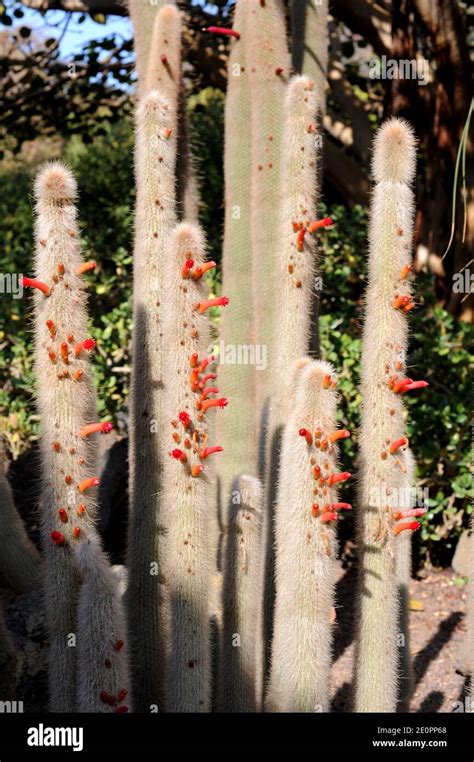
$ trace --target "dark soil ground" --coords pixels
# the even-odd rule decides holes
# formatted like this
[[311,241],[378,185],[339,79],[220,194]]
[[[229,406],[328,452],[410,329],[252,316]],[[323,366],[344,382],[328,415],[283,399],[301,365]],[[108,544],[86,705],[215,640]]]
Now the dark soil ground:
[[[411,610],[410,615],[410,636],[416,686],[411,705],[410,712],[448,712],[459,711],[459,701],[464,701],[468,683],[461,673],[463,645],[465,633],[466,588],[461,584],[458,576],[451,570],[424,570],[422,578],[412,580],[410,587]],[[334,711],[344,712],[352,710],[352,674],[354,651],[354,596],[355,568],[351,566],[342,571],[338,584],[338,601],[333,674],[333,698],[332,707]]]

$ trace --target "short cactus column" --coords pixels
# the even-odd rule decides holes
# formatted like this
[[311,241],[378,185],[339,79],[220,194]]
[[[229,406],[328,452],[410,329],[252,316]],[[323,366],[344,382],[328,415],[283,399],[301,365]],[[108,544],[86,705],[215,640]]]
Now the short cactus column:
[[335,527],[340,511],[350,509],[350,504],[338,501],[338,485],[347,480],[351,474],[337,471],[337,441],[350,436],[347,430],[336,430],[336,395],[334,369],[328,363],[313,361],[301,373],[294,405],[283,434],[276,516],[276,595],[270,679],[266,699],[267,711],[290,712],[329,712],[332,629],[335,618],[334,599],[337,568],[337,541]]

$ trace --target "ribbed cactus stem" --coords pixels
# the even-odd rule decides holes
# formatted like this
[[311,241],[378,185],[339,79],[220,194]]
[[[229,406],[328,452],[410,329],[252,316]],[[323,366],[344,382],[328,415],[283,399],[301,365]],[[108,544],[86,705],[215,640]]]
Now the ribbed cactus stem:
[[[334,619],[334,597],[337,566],[337,541],[335,527],[339,511],[351,506],[338,501],[337,445],[331,443],[331,436],[336,430],[336,395],[334,369],[327,363],[314,361],[302,371],[297,389],[295,403],[283,435],[281,454],[281,468],[276,517],[276,596],[271,671],[266,703],[268,711],[293,712],[320,712],[329,710],[332,631]],[[330,381],[329,387],[325,382],[328,377]]]
[[79,488],[95,475],[95,435],[84,439],[80,434],[81,428],[95,420],[95,398],[88,351],[82,351],[77,357],[73,350],[75,343],[86,339],[88,329],[84,281],[78,270],[82,262],[75,204],[76,184],[70,171],[58,162],[45,167],[38,175],[35,186],[36,206],[35,236],[36,240],[35,262],[36,278],[49,286],[49,296],[40,290],[35,292],[34,326],[38,408],[42,427],[41,449],[43,474],[40,504],[42,539],[46,561],[45,595],[49,643],[50,704],[53,712],[73,711],[75,707],[75,649],[69,639],[76,631],[76,611],[78,580],[72,549],[80,539],[80,533],[93,526],[96,509],[94,480],[83,494]]
[[168,247],[165,274],[167,310],[164,327],[167,389],[161,436],[169,453],[165,461],[162,489],[167,531],[165,572],[170,596],[170,628],[172,636],[166,685],[166,708],[170,711],[205,712],[210,710],[211,676],[209,612],[209,594],[213,564],[212,512],[215,498],[212,477],[212,461],[220,456],[215,443],[209,441],[209,418],[223,414],[218,408],[227,406],[227,398],[215,396],[215,381],[210,392],[204,379],[214,358],[205,356],[209,346],[208,316],[199,308],[206,300],[207,288],[200,274],[205,257],[205,244],[201,230],[196,226],[181,222],[172,234]]
[[325,110],[325,96],[328,55],[328,0],[291,0],[290,9],[292,40],[292,62],[295,70],[311,78],[314,82],[319,101],[318,106],[322,114]]
[[[246,33],[248,43],[246,59],[250,84],[252,136],[251,147],[252,172],[251,191],[252,286],[253,300],[254,342],[265,347],[270,361],[277,349],[274,344],[275,302],[279,287],[276,264],[279,241],[281,159],[282,155],[283,104],[290,63],[286,37],[285,11],[281,0],[268,0],[264,3],[249,1],[247,10]],[[255,395],[258,415],[270,392],[271,376],[268,370],[255,373]]]
[[137,191],[134,254],[132,365],[130,415],[130,509],[128,547],[129,586],[127,591],[130,643],[134,666],[134,703],[136,711],[150,711],[150,707],[162,705],[161,687],[164,670],[165,628],[159,624],[162,574],[161,539],[165,530],[160,498],[163,454],[162,427],[164,385],[163,358],[165,347],[163,340],[163,272],[169,236],[175,222],[175,185],[176,135],[173,130],[174,120],[172,107],[155,90],[141,100],[137,108],[135,166]]
[[130,684],[125,612],[123,606],[119,580],[111,568],[108,560],[102,549],[97,535],[90,533],[86,540],[80,544],[76,551],[76,559],[82,582],[78,601],[77,674],[77,707],[79,712],[111,712],[124,713],[130,710]]
[[282,151],[282,170],[278,257],[276,267],[278,278],[278,288],[274,310],[274,342],[275,352],[271,357],[272,392],[270,420],[273,426],[278,426],[287,419],[289,408],[288,394],[282,379],[286,377],[288,369],[297,358],[305,355],[309,348],[311,299],[315,287],[316,249],[314,235],[306,234],[300,246],[298,239],[299,232],[315,220],[317,202],[316,167],[318,150],[315,132],[316,128],[317,100],[313,82],[305,76],[299,76],[290,81],[285,100]]
[[404,392],[419,385],[405,378],[408,329],[406,312],[412,301],[407,273],[410,265],[414,207],[411,185],[415,170],[415,140],[411,127],[401,119],[391,119],[382,126],[375,137],[373,163],[375,182],[371,206],[369,241],[369,269],[361,369],[362,417],[360,433],[361,466],[359,486],[358,533],[361,558],[360,572],[359,623],[356,671],[356,710],[367,712],[390,712],[396,709],[398,685],[397,662],[398,607],[396,566],[397,546],[403,527],[410,531],[419,525],[416,521],[396,521],[392,506],[398,495],[407,467],[405,413],[402,398]]
[[173,5],[169,0],[154,0],[151,2],[148,0],[128,0],[129,13],[133,24],[134,32],[134,44],[136,55],[136,65],[140,95],[146,94],[146,83],[152,52],[152,44],[155,25],[155,20],[158,14],[163,7]]
[[234,402],[224,421],[217,421],[217,432],[225,450],[219,465],[222,505],[227,507],[230,487],[235,476],[242,473],[257,475],[257,431],[258,421],[252,401],[255,375],[256,366],[249,354],[245,362],[231,362],[230,352],[240,347],[250,351],[256,345],[253,333],[251,223],[251,159],[249,147],[251,142],[251,106],[250,97],[247,22],[249,0],[237,0],[233,20],[234,28],[240,32],[240,39],[232,43],[228,66],[228,81],[225,108],[225,140],[224,163],[225,189],[225,218],[223,252],[223,289],[230,298],[230,306],[221,317],[220,338],[224,351],[220,361],[219,373],[224,387]]
[[171,3],[160,8],[154,20],[149,58],[144,87],[146,94],[152,90],[158,90],[161,96],[165,98],[174,110],[177,119],[179,95],[179,90],[181,83],[181,16],[177,7]]
[[41,586],[42,568],[42,560],[38,551],[28,536],[24,524],[15,506],[11,488],[5,474],[6,459],[5,458],[3,443],[0,439],[0,535],[1,541],[0,564],[0,574],[16,593],[21,594],[37,589]]
[[221,641],[220,690],[219,710],[230,712],[261,712],[263,654],[261,637],[256,626],[259,617],[263,593],[263,569],[261,548],[262,506],[263,493],[260,481],[254,477],[244,475],[236,478],[232,487],[229,504],[222,603],[223,623]]

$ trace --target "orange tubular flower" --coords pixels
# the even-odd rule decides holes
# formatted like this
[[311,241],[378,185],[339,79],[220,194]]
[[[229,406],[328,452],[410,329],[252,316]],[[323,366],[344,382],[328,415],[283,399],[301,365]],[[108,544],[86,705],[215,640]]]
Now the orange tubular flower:
[[78,370],[76,370],[73,374],[73,378],[75,381],[79,381],[82,377],[84,375],[84,371],[80,369]]
[[73,351],[76,358],[80,355],[83,350],[87,351],[92,350],[95,346],[95,339],[89,338],[77,343],[74,347]]
[[196,465],[194,465],[191,469],[191,476],[193,477],[197,477],[204,471],[204,467],[200,464]]
[[297,235],[296,242],[298,252],[303,252],[304,248],[304,240],[306,232],[306,228],[303,227],[298,233]]
[[198,280],[207,272],[212,269],[216,267],[216,262],[210,261],[200,266],[198,266],[192,271],[191,275],[194,280]]
[[414,521],[395,525],[393,528],[393,532],[397,535],[401,532],[405,530],[417,531],[420,526],[420,522]]
[[40,291],[46,296],[50,296],[50,289],[44,282],[30,278],[25,276],[21,276],[20,281],[20,285],[24,287],[36,289]]
[[322,513],[321,520],[323,523],[327,523],[331,521],[337,521],[337,513],[329,511]]
[[328,374],[326,374],[323,379],[323,380],[322,384],[323,388],[329,388],[331,385],[331,376]]
[[319,515],[320,511],[320,508],[318,504],[314,503],[312,506],[311,512],[313,517],[315,518]]
[[314,221],[308,225],[307,231],[311,234],[317,230],[321,228],[330,226],[334,223],[331,217],[327,217],[320,220]]
[[200,404],[199,410],[204,414],[209,408],[216,407],[223,408],[227,406],[228,402],[227,398],[222,398],[205,400],[197,404]]
[[202,460],[206,459],[209,455],[223,451],[223,447],[219,446],[214,446],[210,447],[207,447],[201,450],[200,454],[199,455],[200,459]]
[[402,280],[406,280],[408,276],[408,275],[411,271],[411,265],[407,264],[409,265],[406,265],[402,268],[400,276]]
[[393,518],[396,520],[412,517],[418,517],[422,516],[426,514],[427,510],[426,508],[419,508],[417,509],[409,509],[395,512]]
[[66,342],[62,342],[60,347],[61,357],[63,361],[65,364],[69,364],[68,351],[68,346]]
[[53,320],[46,320],[46,325],[53,340],[56,336],[56,328],[55,324]]
[[391,443],[389,449],[391,454],[395,454],[400,447],[405,447],[409,444],[407,438],[403,437],[398,439]]
[[83,480],[78,486],[78,490],[82,493],[91,488],[99,485],[101,480],[97,477],[90,477]]
[[84,438],[89,436],[94,433],[99,432],[103,434],[109,433],[113,428],[112,423],[108,422],[100,422],[87,425],[80,430],[79,435]]
[[208,387],[204,389],[203,389],[200,397],[200,401],[202,401],[206,399],[209,395],[210,394],[215,394],[219,393],[219,389],[216,387]]
[[330,504],[329,509],[330,512],[335,512],[339,510],[352,510],[352,505],[348,503],[340,502],[336,503]]
[[97,266],[95,261],[89,260],[91,261],[84,262],[79,265],[76,269],[76,273],[77,275],[81,275],[86,272],[89,271],[94,270]]
[[227,306],[229,302],[229,298],[224,296],[216,298],[205,300],[195,305],[195,309],[200,313],[198,314],[205,314],[206,310],[212,308],[212,307]]
[[406,295],[404,296],[400,295],[396,297],[392,303],[392,305],[395,309],[402,310],[406,308],[412,301],[411,297]]
[[346,481],[347,480],[351,477],[351,473],[349,472],[342,472],[338,473],[335,473],[330,475],[328,481],[329,486],[332,486],[337,483]]
[[313,444],[313,438],[311,432],[305,428],[301,428],[299,431],[299,436],[303,437],[307,440],[306,441],[309,446]]
[[214,380],[218,377],[216,373],[210,373],[208,374],[207,374],[200,380],[198,385],[200,389],[204,389],[205,388],[205,384],[210,380]]
[[337,431],[332,433],[329,437],[329,441],[332,443],[341,439],[343,439],[347,438],[351,436],[350,431],[346,429],[342,429],[344,430]]
[[424,381],[418,381],[414,382],[411,378],[404,378],[394,382],[393,387],[393,392],[402,394],[408,391],[420,388],[428,387],[428,382]]
[[200,364],[198,368],[198,374],[201,374],[206,368],[209,364],[213,362],[217,359],[215,355],[211,355],[203,360]]

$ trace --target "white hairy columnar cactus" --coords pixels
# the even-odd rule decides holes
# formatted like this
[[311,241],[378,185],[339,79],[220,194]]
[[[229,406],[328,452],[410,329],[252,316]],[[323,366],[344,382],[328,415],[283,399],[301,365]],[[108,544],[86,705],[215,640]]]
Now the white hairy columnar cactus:
[[267,711],[294,712],[329,711],[332,629],[335,619],[334,602],[337,544],[335,527],[340,511],[352,509],[349,503],[339,502],[337,486],[350,478],[350,473],[337,471],[337,442],[349,436],[348,430],[336,430],[336,384],[333,367],[326,362],[312,361],[298,373],[298,383],[293,408],[283,433],[280,463],[285,466],[281,471],[276,510],[276,594],[273,641],[270,678],[266,700]]
[[210,443],[207,420],[213,409],[225,407],[228,399],[215,396],[219,391],[215,385],[216,374],[210,369],[215,358],[203,355],[209,346],[208,308],[227,305],[227,298],[206,299],[207,291],[203,275],[216,264],[205,260],[205,243],[201,229],[194,225],[183,223],[176,227],[169,242],[165,276],[165,291],[168,308],[164,325],[166,341],[166,375],[167,382],[163,437],[169,453],[164,466],[162,495],[167,533],[165,544],[165,571],[169,593],[172,636],[166,685],[166,709],[172,711],[204,712],[210,709],[210,666],[209,593],[213,555],[212,508],[215,494],[212,478],[212,460],[222,448]]
[[414,206],[411,184],[415,173],[415,140],[411,127],[401,119],[391,119],[382,126],[375,137],[373,167],[375,182],[371,207],[369,242],[369,270],[364,329],[361,373],[362,417],[360,436],[361,467],[359,477],[358,539],[361,555],[359,613],[356,670],[356,711],[390,712],[396,709],[398,693],[397,637],[399,633],[398,578],[406,579],[408,557],[398,563],[400,532],[416,530],[420,523],[414,519],[425,511],[412,508],[410,502],[400,505],[400,498],[406,491],[411,456],[407,450],[405,413],[402,394],[428,385],[423,381],[414,381],[406,376],[406,358],[408,333],[407,316],[414,304],[410,286],[411,252]]

